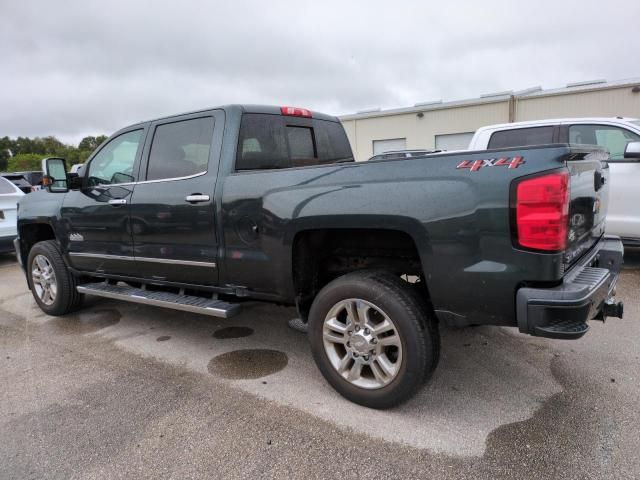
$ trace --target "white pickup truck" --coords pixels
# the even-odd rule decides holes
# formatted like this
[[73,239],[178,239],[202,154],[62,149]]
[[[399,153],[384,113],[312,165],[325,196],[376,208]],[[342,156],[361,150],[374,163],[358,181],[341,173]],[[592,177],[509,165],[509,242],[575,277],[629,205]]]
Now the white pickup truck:
[[586,144],[596,144],[605,148],[610,152],[610,171],[611,185],[609,206],[607,218],[607,233],[622,237],[624,244],[631,246],[640,246],[640,142],[640,120],[620,117],[612,118],[566,118],[512,123],[486,126],[477,130],[470,143],[469,150],[482,150],[557,143]]

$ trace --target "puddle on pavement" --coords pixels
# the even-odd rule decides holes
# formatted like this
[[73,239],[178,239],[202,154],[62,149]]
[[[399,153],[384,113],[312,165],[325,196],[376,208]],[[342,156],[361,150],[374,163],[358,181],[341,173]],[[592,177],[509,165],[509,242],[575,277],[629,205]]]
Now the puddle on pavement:
[[[618,421],[609,406],[616,403],[616,390],[609,389],[602,384],[594,383],[592,377],[584,371],[581,376],[569,370],[570,358],[554,357],[551,364],[551,371],[554,378],[563,385],[563,390],[542,402],[541,406],[531,418],[501,426],[492,431],[487,440],[487,450],[484,457],[493,465],[500,463],[508,464],[515,458],[523,465],[536,465],[536,478],[556,478],[558,470],[575,468],[567,452],[574,450],[582,452],[594,452],[589,456],[600,462],[600,467],[610,460],[613,449],[612,441],[619,433]],[[587,385],[592,395],[587,396],[583,390]],[[540,462],[539,458],[545,458],[545,462]]]
[[252,328],[241,326],[231,326],[216,330],[213,334],[213,337],[219,339],[229,339],[240,338],[250,336],[254,332]]
[[171,339],[171,336],[160,336],[158,337],[157,337],[156,341],[159,342],[167,341]]
[[245,349],[225,353],[211,359],[208,365],[208,371],[213,374],[229,379],[255,379],[275,373],[285,368],[288,362],[288,358],[286,354],[280,351],[265,349]]
[[47,323],[61,333],[72,334],[78,334],[91,333],[116,324],[120,321],[121,315],[119,311],[115,309],[100,309],[92,311],[85,311],[62,317],[57,317]]

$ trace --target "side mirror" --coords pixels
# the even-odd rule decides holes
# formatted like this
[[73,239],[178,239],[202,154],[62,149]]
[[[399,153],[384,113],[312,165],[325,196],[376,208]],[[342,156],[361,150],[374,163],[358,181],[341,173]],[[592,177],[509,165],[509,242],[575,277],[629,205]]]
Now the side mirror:
[[49,192],[56,193],[63,193],[68,191],[68,181],[65,160],[61,158],[52,157],[43,159],[42,163],[43,177],[43,186],[45,186]]
[[640,142],[630,142],[626,144],[626,145],[624,153],[624,158],[627,159],[634,159],[639,160],[640,158]]

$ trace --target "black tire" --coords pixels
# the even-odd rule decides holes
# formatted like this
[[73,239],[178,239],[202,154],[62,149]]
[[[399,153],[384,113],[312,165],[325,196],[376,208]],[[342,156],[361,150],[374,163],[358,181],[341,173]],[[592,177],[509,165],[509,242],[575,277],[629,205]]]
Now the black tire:
[[[379,409],[391,408],[409,399],[430,376],[438,362],[440,347],[440,339],[437,323],[425,301],[420,298],[411,286],[395,275],[384,271],[360,271],[348,274],[332,281],[321,290],[315,298],[310,310],[308,334],[312,351],[316,364],[327,381],[343,396],[349,400],[367,407]],[[334,306],[351,299],[359,299],[375,306],[389,318],[394,325],[394,333],[399,336],[402,349],[402,359],[392,380],[383,386],[368,388],[355,385],[341,375],[331,361],[324,345],[323,332],[325,325],[325,319]],[[369,368],[369,372],[373,374],[373,368]],[[350,352],[345,348],[346,356]],[[350,341],[349,348],[353,345]]]
[[[84,296],[76,290],[77,283],[76,279],[67,268],[62,256],[61,252],[56,242],[52,240],[47,240],[35,244],[30,250],[27,263],[27,273],[30,287],[34,298],[40,309],[49,315],[58,316],[66,314],[76,310],[80,307]],[[56,293],[52,303],[48,304],[39,297],[33,275],[35,259],[40,255],[45,257],[51,266],[55,277]]]

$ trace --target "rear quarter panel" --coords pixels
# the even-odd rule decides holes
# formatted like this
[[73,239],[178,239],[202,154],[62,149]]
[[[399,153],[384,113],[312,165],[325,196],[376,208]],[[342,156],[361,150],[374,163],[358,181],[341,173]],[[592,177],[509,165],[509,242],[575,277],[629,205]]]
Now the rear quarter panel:
[[[227,283],[245,286],[286,302],[293,302],[291,245],[296,234],[307,229],[324,228],[384,228],[404,231],[412,237],[419,251],[428,288],[435,307],[441,314],[459,323],[513,324],[515,309],[514,301],[516,288],[525,282],[559,281],[562,274],[561,254],[541,254],[519,251],[513,247],[510,232],[509,192],[511,182],[518,177],[563,167],[568,150],[566,146],[548,146],[506,151],[488,151],[397,160],[275,170],[232,173],[223,180],[222,217],[224,228],[225,279]],[[484,167],[474,171],[457,167],[462,161],[509,157],[522,156],[525,162],[513,170],[505,166]],[[254,226],[259,234],[250,234]]]

